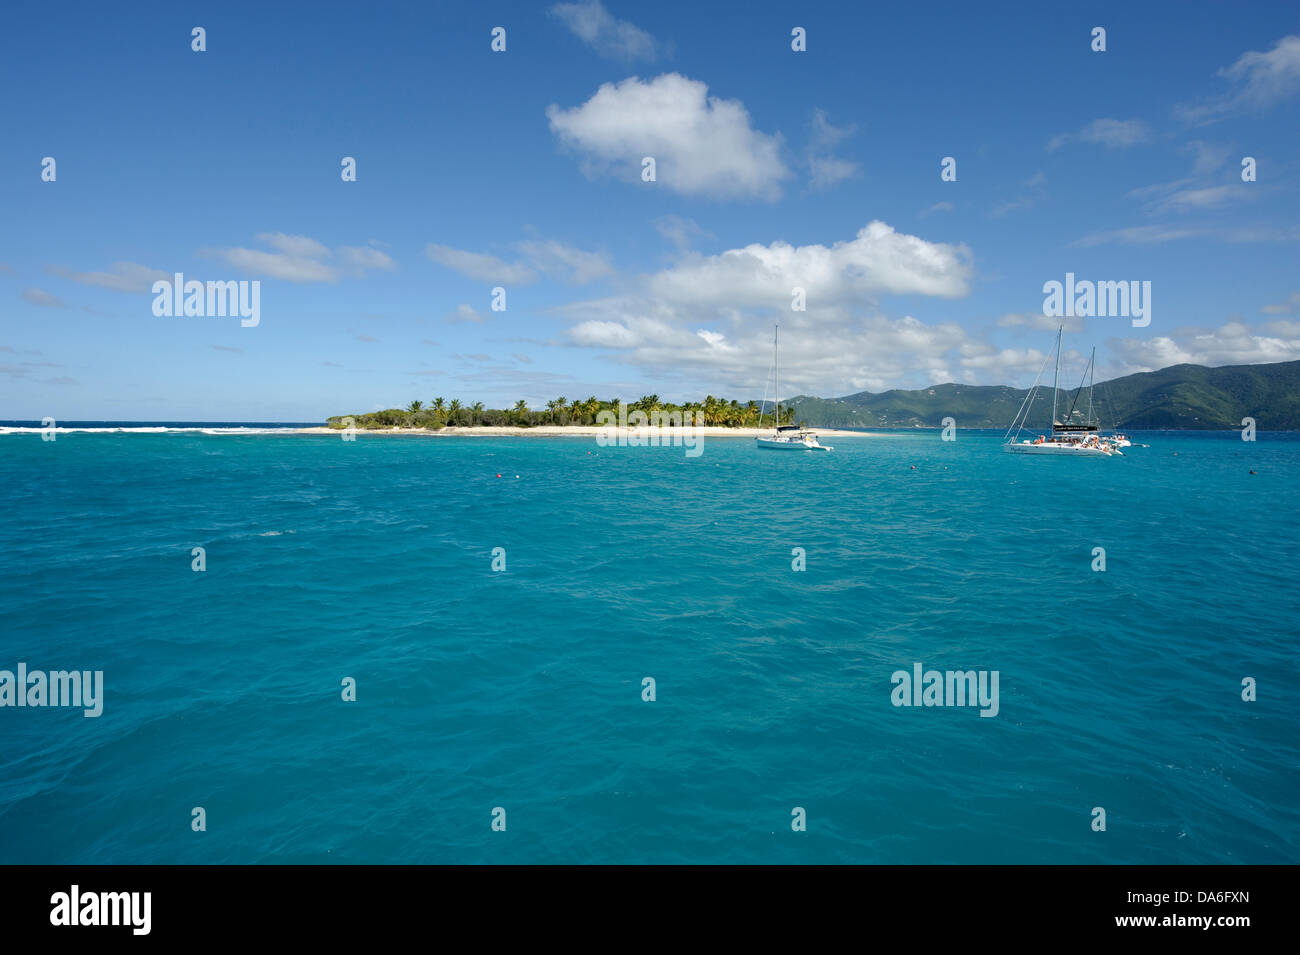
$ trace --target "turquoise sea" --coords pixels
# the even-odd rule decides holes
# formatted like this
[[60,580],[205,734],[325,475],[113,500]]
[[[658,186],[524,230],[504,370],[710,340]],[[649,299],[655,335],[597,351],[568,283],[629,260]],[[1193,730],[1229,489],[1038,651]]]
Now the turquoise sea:
[[[749,439],[707,439],[698,458],[678,448],[599,448],[593,438],[416,437],[81,433],[0,435],[0,569],[5,585],[0,668],[103,670],[103,715],[63,708],[0,707],[0,863],[484,862],[1289,863],[1300,861],[1300,709],[1296,705],[1300,559],[1298,435],[1144,433],[1125,459],[1081,461],[1000,454],[997,435],[965,432],[944,443],[937,431],[832,439],[833,455],[759,453]],[[891,673],[924,668],[999,671],[999,713],[989,719],[972,707],[894,707]],[[206,571],[192,571],[192,548],[206,549]],[[792,548],[804,548],[807,570],[792,571]],[[206,832],[191,829],[193,808],[206,810]],[[792,831],[793,808],[806,811],[806,832]],[[1093,807],[1105,808],[1106,831],[1093,831]],[[642,701],[643,677],[655,679],[655,701]],[[1257,700],[1242,700],[1244,678],[1256,680]],[[1094,547],[1105,548],[1106,571],[1093,571]],[[341,699],[347,677],[356,679],[356,702]],[[492,830],[494,808],[505,809],[506,831]],[[496,547],[505,548],[505,572],[491,569]]]

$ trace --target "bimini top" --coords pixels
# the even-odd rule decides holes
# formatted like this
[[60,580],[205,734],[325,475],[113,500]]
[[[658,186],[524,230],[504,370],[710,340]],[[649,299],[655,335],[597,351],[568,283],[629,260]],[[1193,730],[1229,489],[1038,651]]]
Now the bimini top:
[[789,426],[778,426],[776,430],[779,432],[792,431],[796,431],[800,430],[800,426],[796,425],[791,425]]

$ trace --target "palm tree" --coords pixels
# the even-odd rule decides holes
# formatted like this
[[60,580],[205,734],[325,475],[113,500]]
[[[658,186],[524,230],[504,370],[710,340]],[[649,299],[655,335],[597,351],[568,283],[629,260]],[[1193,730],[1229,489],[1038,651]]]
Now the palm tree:
[[719,403],[718,399],[711,395],[707,395],[703,403],[703,413],[706,425],[712,426],[718,424],[719,414]]
[[523,417],[528,414],[528,407],[525,399],[521,399],[514,405],[513,412],[516,417],[516,423],[522,423]]
[[570,404],[568,410],[570,417],[570,422],[581,424],[583,423],[582,419],[585,403],[579,399],[575,399]]
[[470,420],[471,425],[475,424],[485,408],[482,402],[475,402],[470,409],[471,413]]
[[448,406],[449,418],[452,424],[458,424],[461,411],[462,411],[462,404],[459,399],[452,399]]
[[440,397],[436,397],[433,403],[433,409],[440,414],[444,412],[446,405],[444,398]]
[[407,406],[406,410],[411,413],[417,413],[423,409],[423,402],[419,400],[413,400]]
[[551,423],[555,425],[555,413],[557,409],[562,409],[567,400],[563,395],[546,403],[551,415]]

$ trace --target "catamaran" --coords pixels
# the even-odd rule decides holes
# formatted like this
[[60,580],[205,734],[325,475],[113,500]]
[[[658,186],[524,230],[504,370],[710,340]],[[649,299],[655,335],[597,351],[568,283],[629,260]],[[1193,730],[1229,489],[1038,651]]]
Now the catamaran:
[[[832,451],[833,447],[820,445],[816,434],[797,425],[781,425],[779,394],[778,361],[778,340],[779,326],[775,326],[774,331],[773,379],[775,403],[774,423],[775,431],[770,437],[756,437],[756,446],[761,449],[800,451]],[[762,418],[760,413],[760,428]]]
[[1058,415],[1058,391],[1063,325],[1058,331],[1055,353],[1055,370],[1053,388],[1052,426],[1050,435],[1039,435],[1036,440],[1018,440],[1039,388],[1038,377],[1029,392],[1007,434],[1003,450],[1010,453],[1067,455],[1097,457],[1124,456],[1115,442],[1101,438],[1097,424],[1092,421],[1092,376],[1095,364],[1095,347],[1084,374],[1089,382],[1087,411],[1081,423],[1076,423],[1074,418],[1077,405],[1083,389],[1082,379],[1063,421]]

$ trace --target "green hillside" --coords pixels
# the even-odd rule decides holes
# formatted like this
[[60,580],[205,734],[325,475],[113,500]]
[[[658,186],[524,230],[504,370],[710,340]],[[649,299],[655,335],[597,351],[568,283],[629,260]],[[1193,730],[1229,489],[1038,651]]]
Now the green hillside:
[[[1272,364],[1208,367],[1185,364],[1097,383],[1093,392],[1094,414],[1099,416],[1102,428],[1219,430],[1240,428],[1243,417],[1254,417],[1260,430],[1300,430],[1300,360]],[[878,393],[863,392],[832,400],[799,395],[789,401],[799,419],[814,427],[904,428],[941,426],[942,419],[951,415],[959,428],[1008,428],[1029,390],[1003,386],[974,386],[949,383],[918,390],[894,390]],[[1050,424],[1051,389],[1042,388],[1036,400],[1026,427],[1043,429]],[[1060,391],[1057,399],[1068,409],[1074,392]],[[1079,397],[1079,412],[1087,409],[1087,390]]]

